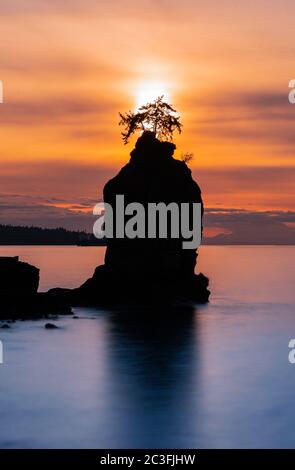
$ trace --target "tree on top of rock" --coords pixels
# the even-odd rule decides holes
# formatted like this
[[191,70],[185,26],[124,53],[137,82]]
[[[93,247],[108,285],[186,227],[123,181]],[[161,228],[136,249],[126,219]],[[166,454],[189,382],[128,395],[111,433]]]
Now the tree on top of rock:
[[173,137],[173,133],[176,129],[180,134],[182,125],[180,122],[180,118],[175,109],[167,103],[163,101],[164,96],[159,96],[154,102],[141,106],[136,113],[130,111],[125,114],[119,113],[121,119],[119,125],[125,126],[125,131],[121,133],[125,145],[128,143],[130,137],[137,131],[144,131],[148,130],[154,132],[157,138],[161,140],[167,140],[172,141]]

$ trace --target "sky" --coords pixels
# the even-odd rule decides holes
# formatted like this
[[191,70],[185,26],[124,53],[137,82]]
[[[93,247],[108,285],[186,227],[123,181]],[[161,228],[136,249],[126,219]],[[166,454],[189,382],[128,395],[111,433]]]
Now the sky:
[[177,159],[185,152],[192,152],[195,158],[190,164],[194,177],[201,186],[207,212],[207,235],[222,236],[235,231],[240,237],[239,220],[243,218],[243,230],[255,232],[258,240],[261,235],[260,225],[273,229],[284,242],[294,239],[295,213],[294,181],[295,171],[295,106],[288,102],[289,82],[295,78],[294,57],[295,53],[294,30],[295,4],[293,0],[184,0],[180,3],[173,0],[100,0],[2,0],[0,6],[0,78],[3,84],[4,100],[0,107],[0,222],[6,223],[91,229],[93,205],[100,199],[103,186],[128,160],[134,141],[124,147],[120,134],[118,111],[136,110],[140,104],[161,94],[179,111],[183,125],[183,133],[175,138]]

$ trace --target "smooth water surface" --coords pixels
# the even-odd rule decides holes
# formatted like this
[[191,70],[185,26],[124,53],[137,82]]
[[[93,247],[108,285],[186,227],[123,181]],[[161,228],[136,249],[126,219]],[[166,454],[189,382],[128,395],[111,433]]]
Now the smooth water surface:
[[[8,330],[0,329],[0,338],[4,347],[4,364],[0,365],[0,447],[5,448],[134,448],[289,447],[295,447],[294,420],[295,365],[288,363],[288,343],[295,335],[295,247],[227,246],[200,248],[199,269],[209,276],[212,295],[208,305],[177,313],[160,309],[156,311],[110,312],[94,309],[73,309],[79,319],[64,317],[53,320],[60,328],[56,330],[44,330],[45,320],[16,322]],[[76,287],[91,275],[96,265],[103,261],[104,249],[95,247],[0,247],[0,255],[17,255],[41,269],[40,291],[57,286]]]

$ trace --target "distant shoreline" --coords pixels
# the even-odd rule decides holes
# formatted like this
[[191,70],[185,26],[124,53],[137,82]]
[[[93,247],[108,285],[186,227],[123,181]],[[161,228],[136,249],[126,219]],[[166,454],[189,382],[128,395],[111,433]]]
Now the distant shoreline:
[[[0,224],[0,246],[79,246],[83,247],[96,246],[107,246],[106,239],[96,239],[93,234],[82,231],[73,231],[62,228],[49,228],[22,226],[16,226]],[[241,240],[231,240],[230,235],[227,237],[218,235],[212,238],[204,237],[202,245],[207,246],[295,246],[295,239],[293,243],[284,243],[278,240],[253,241]]]
[[16,226],[0,224],[0,246],[13,246],[17,245],[22,246],[42,246],[46,245],[59,246],[106,246],[106,243],[105,239],[96,239],[93,234],[82,231],[73,231],[62,228],[46,228],[30,226]]

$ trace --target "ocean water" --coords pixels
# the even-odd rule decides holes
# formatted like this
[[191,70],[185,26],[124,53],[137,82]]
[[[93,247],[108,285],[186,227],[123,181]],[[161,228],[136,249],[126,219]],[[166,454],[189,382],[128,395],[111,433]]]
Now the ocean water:
[[[295,247],[263,246],[207,246],[200,249],[198,269],[210,277],[211,298],[209,304],[179,313],[161,310],[154,312],[135,310],[131,312],[111,312],[97,309],[75,308],[74,313],[80,318],[62,317],[53,321],[60,329],[48,330],[44,328],[45,320],[15,322],[10,329],[0,329],[0,337],[4,350],[4,363],[0,365],[0,448],[9,448],[273,448],[295,447],[294,423],[295,419],[294,391],[295,387],[295,366],[288,361],[290,339],[295,338]],[[76,287],[92,274],[94,267],[103,261],[104,248],[90,247],[0,247],[0,255],[15,255],[41,268],[40,291],[57,286]]]

